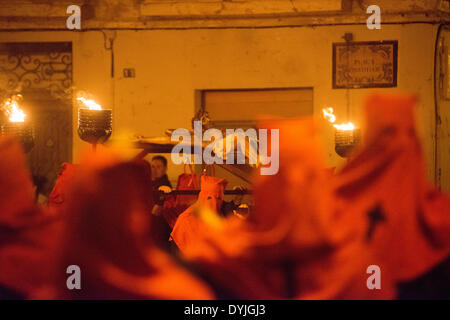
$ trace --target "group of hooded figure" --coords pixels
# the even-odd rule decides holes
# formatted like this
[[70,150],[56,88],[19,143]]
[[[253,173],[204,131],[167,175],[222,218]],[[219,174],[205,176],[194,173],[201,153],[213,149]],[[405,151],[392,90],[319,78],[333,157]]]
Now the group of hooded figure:
[[[427,181],[423,154],[415,126],[414,112],[415,98],[407,95],[374,95],[366,100],[362,143],[345,166],[335,174],[330,175],[323,158],[317,123],[312,118],[263,121],[258,126],[269,129],[279,129],[279,172],[275,175],[255,175],[253,183],[254,207],[246,220],[234,215],[224,216],[218,214],[223,200],[226,180],[202,175],[198,200],[175,219],[170,239],[178,249],[178,253],[168,252],[158,246],[151,233],[153,203],[151,173],[148,163],[141,160],[126,160],[111,151],[100,150],[87,156],[77,165],[65,164],[45,207],[36,206],[33,196],[33,187],[20,144],[12,138],[1,138],[0,146],[0,297],[23,299],[361,299],[450,298],[450,198]],[[70,290],[67,285],[67,267],[75,264],[81,271],[81,289]],[[379,273],[379,285],[375,288],[368,286],[368,266],[377,266]]]

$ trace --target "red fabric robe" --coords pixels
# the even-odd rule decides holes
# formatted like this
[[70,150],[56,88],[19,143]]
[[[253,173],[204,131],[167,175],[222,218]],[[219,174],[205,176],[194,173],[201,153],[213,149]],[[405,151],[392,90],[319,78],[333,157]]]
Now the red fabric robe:
[[[260,176],[256,179],[254,188],[255,206],[248,220],[244,222],[235,218],[222,219],[215,223],[202,222],[201,226],[193,217],[192,210],[180,216],[178,223],[188,231],[183,232],[196,239],[190,243],[184,240],[181,248],[186,257],[195,263],[218,289],[221,296],[244,299],[353,299],[368,298],[372,299],[392,297],[392,291],[387,281],[384,292],[369,291],[366,286],[367,275],[365,271],[370,262],[369,253],[364,251],[361,241],[354,237],[353,226],[341,226],[341,230],[335,231],[336,218],[333,211],[332,193],[329,187],[329,175],[322,160],[319,141],[314,124],[311,120],[289,120],[261,124],[263,128],[279,129],[279,149],[280,161],[279,172],[275,175]],[[196,229],[183,220],[183,215],[195,224]]]
[[[178,195],[176,196],[170,196],[166,197],[162,211],[162,215],[165,219],[172,230],[180,214],[182,213],[197,200],[197,196],[187,195]],[[176,190],[199,190],[200,180],[199,175],[193,172],[192,166],[190,164],[189,167],[191,172],[190,174],[186,173],[186,164],[185,167],[185,172],[178,177],[178,180]]]
[[0,286],[16,292],[25,298],[47,298],[51,292],[51,281],[53,274],[55,246],[59,239],[61,228],[61,220],[51,217],[34,203],[33,189],[29,171],[26,166],[24,154],[19,143],[13,139],[0,137]]
[[[81,164],[71,190],[65,209],[67,220],[64,239],[60,250],[59,271],[56,281],[58,285],[58,295],[63,298],[104,299],[210,299],[215,297],[209,287],[178,265],[170,256],[156,247],[149,233],[151,222],[152,197],[151,172],[149,166],[144,163],[132,162],[125,162],[115,159],[111,155],[98,153],[90,159]],[[82,290],[66,290],[65,279],[69,276],[65,273],[66,267],[73,264],[80,266],[82,274]]]
[[47,205],[47,209],[50,213],[57,214],[66,201],[68,191],[75,175],[77,169],[77,165],[64,162],[61,166],[61,170],[58,176],[54,187],[49,195]]
[[198,250],[191,247],[202,244],[204,235],[209,232],[208,226],[205,223],[195,212],[204,208],[212,212],[209,216],[213,219],[219,220],[218,214],[223,201],[225,186],[226,188],[227,181],[223,179],[203,175],[201,178],[201,190],[198,197],[198,200],[178,217],[174,226],[171,237],[181,251],[183,252],[187,250]]
[[357,229],[367,248],[372,254],[372,263],[380,266],[383,276],[392,278],[395,282],[411,280],[423,274],[450,255],[450,198],[440,192],[427,181],[425,171],[425,163],[421,146],[415,127],[414,111],[415,97],[403,95],[393,96],[375,95],[366,100],[366,126],[363,132],[363,145],[344,169],[335,178],[333,182],[338,215],[348,224],[357,224],[365,226]]

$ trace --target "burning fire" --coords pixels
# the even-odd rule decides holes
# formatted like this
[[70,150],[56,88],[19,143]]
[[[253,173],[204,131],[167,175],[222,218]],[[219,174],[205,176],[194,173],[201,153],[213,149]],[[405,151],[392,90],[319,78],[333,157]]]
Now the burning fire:
[[26,115],[23,110],[20,109],[18,104],[16,100],[13,98],[11,98],[6,100],[2,107],[6,113],[9,118],[9,121],[14,122],[24,122],[25,120]]
[[102,110],[102,109],[101,105],[97,104],[94,100],[88,99],[83,98],[85,97],[80,97],[76,99],[82,102],[83,104],[89,108],[89,110]]
[[[334,123],[336,120],[336,115],[335,117],[333,108],[329,107],[330,108],[326,108],[322,109],[324,119],[328,120],[330,123]],[[334,127],[339,130],[346,131],[350,131],[355,129],[355,127],[353,123],[351,122],[347,122],[349,123],[337,124],[333,124]]]
[[334,123],[336,119],[336,117],[333,113],[333,108],[329,107],[330,108],[326,108],[322,109],[323,115],[323,117],[327,120],[332,123]]
[[350,131],[355,129],[355,127],[353,123],[349,122],[347,123],[341,124],[337,124],[333,125],[336,129],[344,131]]

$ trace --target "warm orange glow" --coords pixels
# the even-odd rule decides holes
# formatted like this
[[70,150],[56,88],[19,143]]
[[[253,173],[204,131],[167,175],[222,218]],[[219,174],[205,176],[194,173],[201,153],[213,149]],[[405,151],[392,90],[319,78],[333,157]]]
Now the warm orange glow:
[[336,117],[333,113],[333,108],[329,107],[330,108],[326,108],[322,109],[323,115],[323,117],[327,120],[332,123],[334,123],[336,119]]
[[102,110],[102,109],[101,105],[97,104],[94,100],[88,99],[83,98],[85,97],[80,97],[76,99],[82,102],[83,104],[89,108],[89,110]]
[[355,127],[353,123],[349,122],[348,123],[340,124],[335,124],[333,125],[336,129],[344,131],[350,131],[355,129]]
[[4,104],[3,109],[4,107],[5,111],[9,118],[9,121],[14,122],[24,122],[25,120],[26,114],[20,109],[18,104],[15,100],[11,99],[8,99]]
[[[324,119],[328,120],[330,123],[334,123],[336,120],[336,115],[335,117],[333,108],[329,107],[330,108],[326,108],[322,109]],[[333,125],[337,130],[348,131],[354,130],[355,128],[354,124],[351,122],[347,122],[349,123],[335,124]]]

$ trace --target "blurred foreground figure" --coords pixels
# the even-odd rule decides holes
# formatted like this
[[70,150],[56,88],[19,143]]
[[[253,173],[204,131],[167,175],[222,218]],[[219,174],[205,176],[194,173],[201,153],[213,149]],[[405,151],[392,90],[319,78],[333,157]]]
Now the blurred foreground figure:
[[[261,124],[262,128],[279,129],[280,168],[278,174],[270,176],[259,176],[255,182],[255,209],[246,221],[235,217],[208,219],[207,209],[193,208],[199,211],[196,216],[202,220],[200,228],[196,229],[195,236],[189,235],[195,242],[181,241],[181,249],[185,257],[193,261],[213,285],[221,298],[258,299],[327,299],[350,298],[392,298],[392,292],[389,286],[382,293],[369,291],[366,287],[366,277],[365,268],[370,260],[361,243],[352,238],[352,228],[343,227],[338,233],[334,231],[336,219],[333,213],[331,190],[327,187],[329,180],[329,174],[324,165],[319,150],[319,142],[312,120],[288,120]],[[183,221],[183,216],[187,214],[191,217],[195,214],[188,210],[179,217],[172,236],[176,242],[180,244],[180,238],[177,234],[177,225]]]
[[[255,209],[245,221],[234,216],[219,216],[226,180],[203,176],[199,200],[176,219],[172,237],[183,254],[214,290],[183,268],[170,256],[158,248],[150,235],[152,200],[151,168],[144,161],[126,162],[110,154],[97,153],[78,166],[75,173],[63,172],[51,197],[48,210],[39,209],[34,203],[32,185],[19,144],[12,139],[0,138],[0,297],[110,299],[202,299],[225,298],[254,299],[389,299],[401,296],[405,284],[420,279],[424,283],[446,282],[439,267],[450,258],[450,199],[426,182],[424,160],[414,126],[413,109],[415,100],[408,96],[372,96],[366,103],[366,125],[361,148],[338,175],[331,177],[323,162],[315,125],[311,119],[275,121],[260,124],[260,128],[279,129],[279,173],[271,176],[258,176],[254,182]],[[74,265],[81,269],[81,289],[69,290],[67,268]],[[380,270],[380,289],[370,289],[368,266],[378,266]]]
[[57,215],[64,205],[68,198],[68,193],[70,189],[70,186],[75,176],[78,165],[68,163],[64,162],[61,166],[61,170],[58,175],[55,185],[50,194],[47,203],[47,211],[51,214]]
[[53,276],[55,244],[59,241],[62,220],[57,217],[49,216],[34,203],[33,187],[30,175],[26,166],[24,153],[18,141],[12,138],[0,138],[0,298],[47,298],[51,290],[51,280]]
[[197,201],[179,216],[174,226],[171,237],[181,251],[190,250],[197,250],[201,248],[192,249],[193,247],[203,245],[203,235],[210,231],[207,226],[203,221],[205,217],[201,217],[197,214],[204,212],[211,219],[220,221],[219,214],[223,201],[225,188],[227,184],[227,181],[223,179],[203,175],[201,178],[201,189]]
[[[103,155],[98,153],[78,168],[69,199],[65,208],[67,216],[67,224],[64,232],[65,238],[61,247],[58,280],[58,295],[65,298],[100,299],[210,299],[214,297],[210,289],[199,280],[176,264],[170,256],[157,248],[149,234],[149,218],[153,206],[152,193],[151,172],[148,164],[137,162],[121,162],[109,154]],[[69,290],[66,286],[66,268],[71,265],[79,266],[81,270],[81,290]]]
[[261,124],[262,128],[279,129],[279,143],[280,165],[279,174],[271,176],[259,176],[255,185],[255,213],[249,217],[249,228],[252,246],[247,255],[253,258],[255,267],[260,283],[265,285],[267,293],[276,294],[276,299],[386,299],[394,297],[390,281],[384,281],[384,291],[371,291],[367,289],[365,268],[370,264],[370,252],[365,251],[361,242],[353,236],[353,229],[362,226],[342,224],[339,216],[334,214],[334,199],[329,187],[330,171],[325,165],[316,123],[310,119],[275,121]]
[[[195,243],[184,242],[183,254],[197,265],[214,286],[221,297],[251,299],[392,299],[399,296],[399,284],[419,278],[449,257],[450,233],[450,200],[426,182],[423,157],[414,127],[413,116],[414,99],[402,96],[373,96],[366,104],[367,122],[364,145],[338,176],[331,179],[323,163],[313,122],[309,120],[292,120],[264,123],[259,127],[279,129],[280,167],[278,175],[258,177],[255,182],[255,210],[245,222],[229,219],[213,220],[202,219],[202,229],[196,229]],[[374,271],[369,266],[380,267],[379,281],[371,277]],[[197,217],[208,216],[200,213]]]
[[450,199],[431,185],[426,179],[424,158],[415,128],[414,117],[415,98],[411,96],[394,96],[374,95],[366,101],[366,129],[363,136],[363,147],[334,180],[334,193],[339,214],[349,224],[361,224],[365,228],[358,229],[359,237],[365,240],[367,249],[372,255],[372,264],[380,266],[382,277],[388,277],[397,283],[409,281],[422,275],[450,256]]

